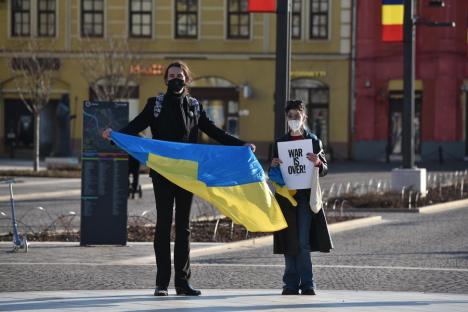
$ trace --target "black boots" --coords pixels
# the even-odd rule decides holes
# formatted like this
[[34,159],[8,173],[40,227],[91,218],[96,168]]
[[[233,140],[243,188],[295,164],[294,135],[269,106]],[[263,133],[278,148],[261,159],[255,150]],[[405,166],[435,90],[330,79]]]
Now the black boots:
[[178,295],[193,296],[197,296],[201,295],[201,291],[199,290],[197,290],[191,287],[190,284],[188,284],[183,287],[175,287],[177,296]]
[[161,287],[157,286],[154,293],[154,296],[168,296],[168,292],[167,287]]
[[[200,296],[202,292],[193,288],[188,284],[186,286],[182,287],[175,287],[176,293],[177,295],[192,296]],[[168,291],[167,287],[163,287],[157,286],[155,289],[154,296],[168,296]]]

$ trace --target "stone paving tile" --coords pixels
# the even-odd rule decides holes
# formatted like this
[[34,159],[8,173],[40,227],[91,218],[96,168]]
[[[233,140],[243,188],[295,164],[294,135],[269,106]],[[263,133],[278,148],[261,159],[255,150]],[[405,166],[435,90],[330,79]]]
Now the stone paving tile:
[[[0,291],[29,291],[52,290],[95,289],[127,289],[154,288],[155,269],[151,266],[121,266],[53,265],[2,265],[1,270]],[[439,293],[463,293],[468,294],[468,272],[422,271],[379,269],[315,268],[314,272],[319,293],[321,289],[358,290],[409,291],[434,292]],[[229,267],[193,266],[192,285],[204,289],[262,289],[269,288],[276,289],[281,292],[282,267]]]

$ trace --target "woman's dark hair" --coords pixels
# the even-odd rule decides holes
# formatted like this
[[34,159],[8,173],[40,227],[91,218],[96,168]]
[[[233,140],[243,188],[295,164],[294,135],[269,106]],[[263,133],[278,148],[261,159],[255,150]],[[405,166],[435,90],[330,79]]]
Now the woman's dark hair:
[[305,107],[302,101],[300,100],[290,100],[286,102],[285,112],[288,113],[290,109],[291,111],[292,109],[297,110],[302,112],[305,111]]
[[164,74],[164,80],[167,81],[168,76],[168,72],[171,67],[177,67],[182,69],[186,78],[186,83],[188,84],[192,82],[192,73],[188,66],[185,62],[181,61],[175,61],[167,66],[165,71]]

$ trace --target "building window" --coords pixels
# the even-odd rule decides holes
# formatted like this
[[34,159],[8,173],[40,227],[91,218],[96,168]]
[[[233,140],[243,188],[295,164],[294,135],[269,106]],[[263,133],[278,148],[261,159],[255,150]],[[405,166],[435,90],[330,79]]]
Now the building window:
[[103,37],[104,31],[104,0],[81,0],[81,35],[84,37]]
[[54,37],[56,34],[56,0],[38,0],[38,36],[43,37]]
[[301,37],[302,20],[301,16],[302,6],[302,0],[293,0],[292,3],[292,20],[291,24],[292,30],[291,28],[292,34],[292,39],[300,39]]
[[198,34],[198,0],[175,0],[175,17],[176,21],[175,28],[175,38],[197,38]]
[[129,23],[130,27],[129,31],[130,33],[130,37],[144,37],[148,38],[152,36],[152,0],[130,0],[130,15],[129,17],[130,21]]
[[328,39],[329,19],[329,0],[311,0],[310,7],[310,39]]
[[12,36],[18,37],[25,36],[30,36],[31,26],[30,28],[31,22],[31,18],[30,14],[31,6],[30,0],[18,0],[14,1],[11,1],[11,17],[12,15],[11,24]]
[[248,11],[248,0],[228,0],[228,39],[246,39],[250,38],[250,15]]

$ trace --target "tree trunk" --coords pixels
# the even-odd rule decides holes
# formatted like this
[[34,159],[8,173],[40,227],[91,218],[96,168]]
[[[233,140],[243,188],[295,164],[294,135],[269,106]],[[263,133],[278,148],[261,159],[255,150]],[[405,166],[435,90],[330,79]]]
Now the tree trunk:
[[40,157],[39,159],[40,153],[40,113],[35,111],[34,116],[34,128],[35,126],[34,133],[34,142],[33,163],[33,168],[35,172],[39,171],[40,163]]

